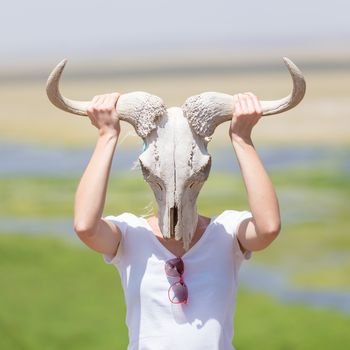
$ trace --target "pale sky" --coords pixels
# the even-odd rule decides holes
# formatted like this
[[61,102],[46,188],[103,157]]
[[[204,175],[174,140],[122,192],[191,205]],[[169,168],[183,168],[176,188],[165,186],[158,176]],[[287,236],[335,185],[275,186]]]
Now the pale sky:
[[240,51],[250,48],[268,48],[283,45],[301,46],[306,50],[312,50],[313,46],[337,44],[344,47],[350,45],[350,27],[349,23],[350,1],[346,0],[296,0],[292,1],[274,0],[242,0],[238,1],[222,0],[209,1],[205,0],[149,0],[145,1],[127,0],[56,0],[1,0],[0,25],[1,35],[0,56],[2,65],[18,64],[25,60],[31,61],[52,59],[55,63],[58,58],[67,57],[74,59],[85,56],[101,58],[116,55],[165,53],[172,51],[228,49]]

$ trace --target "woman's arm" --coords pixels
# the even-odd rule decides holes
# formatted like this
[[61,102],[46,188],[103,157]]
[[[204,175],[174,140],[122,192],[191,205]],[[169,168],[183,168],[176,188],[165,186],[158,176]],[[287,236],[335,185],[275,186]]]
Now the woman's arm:
[[117,143],[120,131],[119,121],[117,120],[115,108],[119,95],[119,93],[105,95],[95,96],[90,105],[87,112],[92,124],[99,130],[99,137],[95,149],[87,167],[81,179],[75,196],[74,227],[76,233],[83,242],[95,251],[106,254],[114,255],[117,251],[121,236],[119,229],[113,224],[101,218],[105,202],[106,193],[113,156]]
[[261,116],[261,106],[256,96],[250,93],[234,95],[234,114],[231,123],[229,132],[234,149],[240,166],[241,172],[246,189],[250,208],[253,217],[242,222],[238,229],[237,236],[242,249],[254,251],[264,249],[276,238],[280,230],[281,225],[278,201],[271,181],[255,149],[251,139],[251,133],[254,126],[259,120]]

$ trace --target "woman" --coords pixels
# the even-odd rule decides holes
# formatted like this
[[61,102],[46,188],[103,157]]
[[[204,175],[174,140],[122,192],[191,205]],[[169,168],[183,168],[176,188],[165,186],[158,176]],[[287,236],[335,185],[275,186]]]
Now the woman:
[[99,131],[98,143],[77,190],[75,202],[75,231],[83,242],[95,251],[104,254],[105,262],[114,264],[120,272],[127,309],[126,321],[129,331],[129,350],[193,349],[224,350],[232,349],[233,321],[238,270],[242,261],[250,257],[250,252],[264,249],[276,238],[280,230],[280,218],[278,201],[272,184],[254,148],[251,138],[252,130],[261,117],[261,107],[255,95],[248,93],[233,95],[234,111],[229,129],[229,135],[240,166],[248,197],[250,212],[229,210],[212,219],[199,215],[197,228],[188,251],[184,250],[182,242],[174,239],[164,239],[159,229],[157,216],[152,216],[147,220],[128,213],[102,218],[109,175],[113,156],[120,132],[119,121],[115,121],[115,107],[118,101],[119,93],[95,96],[88,109],[88,115],[92,123]]

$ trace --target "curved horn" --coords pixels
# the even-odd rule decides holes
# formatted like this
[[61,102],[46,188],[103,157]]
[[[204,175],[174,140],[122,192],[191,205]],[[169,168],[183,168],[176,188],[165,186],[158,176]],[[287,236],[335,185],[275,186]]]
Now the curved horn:
[[[182,107],[186,116],[195,132],[202,137],[210,137],[214,132],[216,127],[220,124],[226,121],[231,120],[233,112],[233,96],[228,94],[213,92],[206,92],[199,95],[193,96],[187,99],[185,103]],[[288,110],[296,106],[304,97],[306,88],[306,84],[302,73],[296,65],[289,59],[285,57],[283,59],[291,75],[293,82],[293,89],[289,96],[276,101],[260,101],[262,108],[263,116],[278,114]]]
[[[128,122],[134,126],[136,132],[140,137],[145,138],[150,132],[156,128],[156,120],[167,110],[162,100],[158,97],[145,92],[138,92],[140,91],[124,94],[120,96],[116,107],[117,117],[121,120]],[[90,104],[90,101],[76,101],[68,99],[61,95],[59,88],[59,84],[61,76],[67,61],[65,58],[52,71],[48,79],[46,89],[49,100],[58,108],[67,112],[83,116],[87,116],[87,109]]]

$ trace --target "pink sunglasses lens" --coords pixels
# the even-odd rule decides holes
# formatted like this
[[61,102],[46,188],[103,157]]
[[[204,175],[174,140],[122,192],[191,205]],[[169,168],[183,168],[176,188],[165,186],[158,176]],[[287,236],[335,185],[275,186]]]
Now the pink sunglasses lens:
[[186,285],[182,282],[179,281],[170,286],[169,291],[169,298],[172,303],[178,304],[183,303],[187,303],[188,295],[188,291]]
[[166,273],[168,276],[177,277],[183,274],[184,270],[184,264],[181,258],[175,258],[167,261],[165,265],[165,269]]

